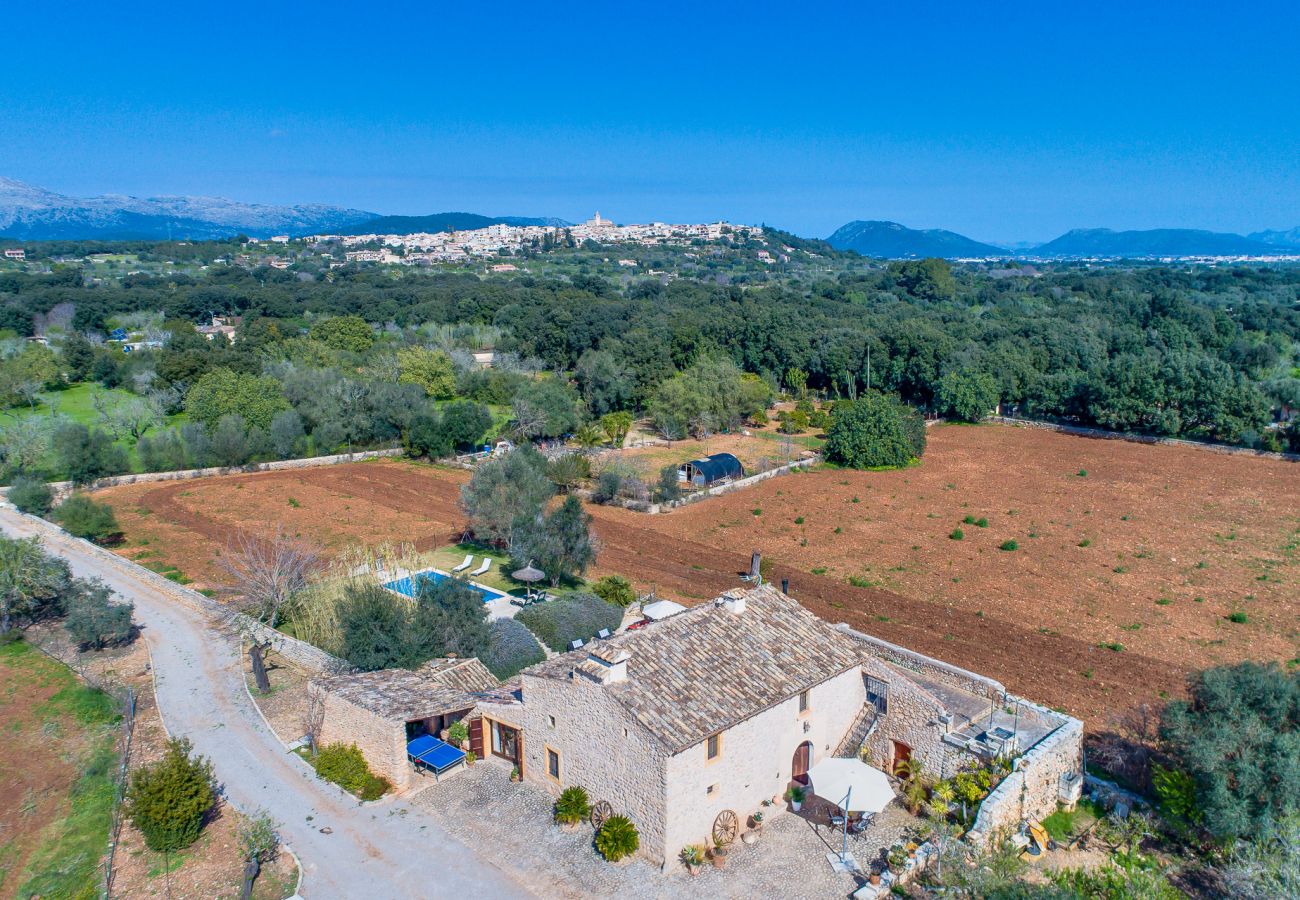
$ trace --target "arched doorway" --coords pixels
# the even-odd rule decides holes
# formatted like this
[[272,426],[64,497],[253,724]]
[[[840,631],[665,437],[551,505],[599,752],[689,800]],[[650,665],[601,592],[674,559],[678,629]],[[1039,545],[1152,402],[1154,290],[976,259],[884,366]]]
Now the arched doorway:
[[809,784],[808,771],[811,765],[812,747],[811,742],[804,742],[797,747],[794,753],[792,763],[792,780],[802,785]]

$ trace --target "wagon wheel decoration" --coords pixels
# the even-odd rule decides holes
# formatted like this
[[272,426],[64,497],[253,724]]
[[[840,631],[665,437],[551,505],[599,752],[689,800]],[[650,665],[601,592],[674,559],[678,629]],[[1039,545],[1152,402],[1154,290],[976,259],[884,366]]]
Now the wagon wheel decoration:
[[730,810],[723,810],[716,818],[713,824],[712,835],[715,846],[725,846],[731,844],[736,839],[739,829],[739,820],[737,814]]
[[612,805],[607,801],[602,800],[598,802],[592,807],[590,815],[590,820],[593,827],[598,831],[603,825],[613,814]]

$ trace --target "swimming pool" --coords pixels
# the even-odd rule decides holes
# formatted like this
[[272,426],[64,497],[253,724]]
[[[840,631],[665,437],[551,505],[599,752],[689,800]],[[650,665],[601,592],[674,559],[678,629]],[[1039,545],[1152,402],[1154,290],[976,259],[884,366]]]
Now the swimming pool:
[[[419,583],[424,580],[440,582],[453,576],[435,569],[431,569],[385,583],[382,587],[407,597],[414,598],[417,594]],[[509,596],[503,593],[473,582],[464,582],[471,590],[482,595],[484,603]]]

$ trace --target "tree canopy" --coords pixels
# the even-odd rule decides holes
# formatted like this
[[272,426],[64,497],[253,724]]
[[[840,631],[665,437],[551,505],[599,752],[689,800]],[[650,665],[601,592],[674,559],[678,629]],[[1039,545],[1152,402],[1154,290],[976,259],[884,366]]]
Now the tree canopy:
[[921,415],[894,397],[871,391],[855,401],[837,404],[832,416],[825,452],[829,461],[854,468],[894,467],[906,465],[923,454],[926,441],[925,425]]

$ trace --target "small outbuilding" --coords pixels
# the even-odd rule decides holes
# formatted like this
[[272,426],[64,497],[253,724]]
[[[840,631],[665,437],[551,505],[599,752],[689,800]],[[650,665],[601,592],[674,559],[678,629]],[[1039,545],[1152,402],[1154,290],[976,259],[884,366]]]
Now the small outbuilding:
[[678,468],[678,480],[697,487],[706,487],[744,477],[745,473],[743,467],[737,457],[729,453],[717,453],[706,457],[688,462]]
[[469,715],[480,700],[494,695],[501,683],[477,658],[435,659],[414,670],[395,669],[330,676],[313,680],[308,691],[320,710],[319,739],[321,744],[340,742],[357,745],[374,773],[388,779],[399,792],[412,786],[426,766],[412,756],[411,746],[426,735],[438,742],[446,728]]

